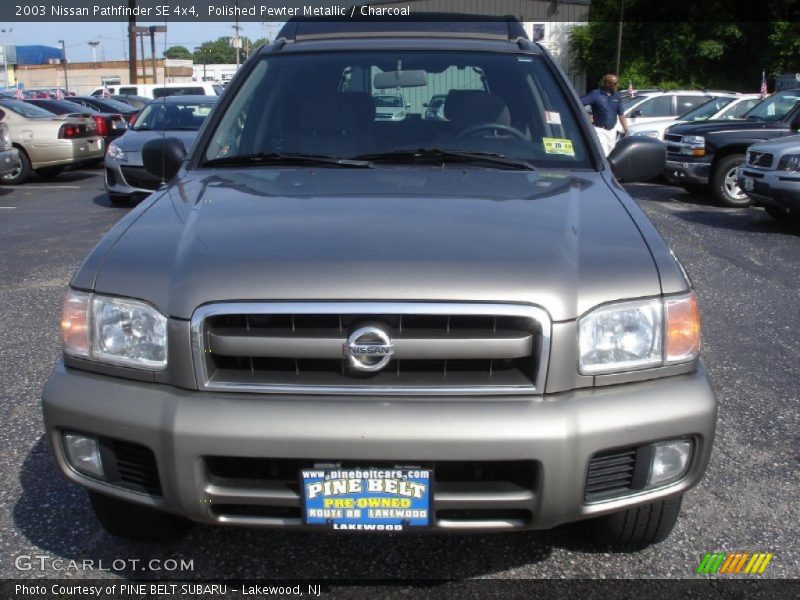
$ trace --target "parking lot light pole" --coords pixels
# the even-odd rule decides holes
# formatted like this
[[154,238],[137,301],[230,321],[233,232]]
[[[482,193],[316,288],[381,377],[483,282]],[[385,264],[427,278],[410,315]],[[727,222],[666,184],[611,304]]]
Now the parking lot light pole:
[[69,90],[68,80],[67,61],[65,43],[63,39],[58,41],[62,47],[62,63],[64,72],[65,84],[65,91],[68,92]]

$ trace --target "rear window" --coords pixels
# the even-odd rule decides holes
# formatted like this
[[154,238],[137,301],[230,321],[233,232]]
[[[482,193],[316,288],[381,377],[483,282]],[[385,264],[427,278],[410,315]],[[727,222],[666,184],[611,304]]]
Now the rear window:
[[18,100],[5,99],[0,101],[0,105],[26,118],[53,118],[53,114],[37,106]]
[[205,95],[205,89],[201,86],[188,86],[184,87],[171,87],[153,88],[153,98],[160,98],[169,96],[184,95]]
[[213,104],[192,102],[180,103],[169,103],[154,101],[147,105],[141,112],[132,128],[139,131],[150,130],[182,130],[193,131],[199,129],[213,108]]

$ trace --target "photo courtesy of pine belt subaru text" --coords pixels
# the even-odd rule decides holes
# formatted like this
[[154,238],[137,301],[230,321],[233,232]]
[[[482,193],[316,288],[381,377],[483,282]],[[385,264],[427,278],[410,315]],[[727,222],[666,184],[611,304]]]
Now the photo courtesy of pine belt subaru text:
[[[578,520],[596,543],[630,549],[665,540],[678,518],[682,496],[702,479],[712,450],[718,406],[700,359],[698,300],[681,265],[619,182],[643,181],[662,173],[666,154],[662,142],[646,137],[623,138],[606,160],[575,91],[553,59],[512,19],[459,22],[289,21],[273,44],[262,47],[249,58],[205,119],[191,149],[165,131],[140,147],[143,169],[163,184],[118,222],[89,254],[70,282],[61,317],[63,351],[42,394],[46,432],[55,462],[65,477],[86,488],[97,519],[115,536],[158,541],[180,535],[190,523],[349,532],[480,532],[543,529]],[[441,113],[429,111],[436,96]]]

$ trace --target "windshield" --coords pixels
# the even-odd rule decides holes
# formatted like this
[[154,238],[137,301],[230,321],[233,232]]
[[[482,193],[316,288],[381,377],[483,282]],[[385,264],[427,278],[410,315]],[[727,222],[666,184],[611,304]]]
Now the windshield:
[[727,97],[714,98],[707,102],[687,111],[676,119],[682,121],[693,121],[708,120],[726,106],[735,100],[735,98]]
[[774,94],[765,99],[750,110],[745,116],[745,118],[754,118],[767,121],[778,121],[784,118],[800,101],[800,92],[796,90],[786,90]]
[[199,130],[212,108],[213,103],[188,102],[175,102],[165,103],[161,101],[154,101],[147,105],[141,112],[132,128],[134,130]]
[[5,99],[0,101],[0,105],[26,118],[53,118],[53,114],[37,106],[18,100]]
[[[380,161],[379,154],[396,162],[442,158],[441,151],[485,154],[526,161],[532,166],[590,167],[586,143],[576,113],[541,56],[489,52],[407,51],[341,52],[260,56],[218,123],[203,154],[207,161],[262,155],[308,155]],[[444,113],[440,119],[426,117],[426,104],[435,96],[444,98]],[[393,108],[405,108],[404,119],[385,119],[375,108],[388,105]],[[402,151],[439,151],[403,156]],[[445,158],[456,160],[452,153]]]

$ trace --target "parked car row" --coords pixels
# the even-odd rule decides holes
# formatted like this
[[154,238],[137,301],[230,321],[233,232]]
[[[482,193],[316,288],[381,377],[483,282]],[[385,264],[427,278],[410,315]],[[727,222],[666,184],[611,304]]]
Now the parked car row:
[[[718,119],[705,121],[680,123],[671,126],[665,131],[664,139],[667,149],[667,159],[664,175],[669,182],[691,191],[709,192],[721,205],[736,207],[751,205],[754,201],[765,206],[771,199],[772,215],[797,215],[797,206],[775,199],[786,195],[777,187],[768,189],[766,170],[785,171],[774,181],[792,184],[795,178],[800,178],[800,169],[796,160],[781,161],[782,155],[793,156],[800,153],[800,145],[793,145],[791,138],[800,132],[800,89],[787,89],[776,93],[759,102],[739,120]],[[752,146],[767,140],[781,141],[762,150],[763,146]],[[746,164],[744,170],[740,169],[745,162],[749,150],[751,157],[762,156]]]
[[[44,177],[55,177],[66,168],[98,164],[106,160],[106,186],[112,200],[118,203],[151,193],[161,182],[147,177],[142,166],[140,147],[150,135],[168,135],[179,138],[188,148],[218,96],[177,96],[157,100],[143,99],[150,104],[141,103],[137,97],[132,100],[143,109],[114,98],[70,96],[66,99],[34,98],[22,100],[0,96],[0,184],[21,185],[35,173]],[[131,128],[141,112],[145,112],[138,127]],[[130,133],[124,143],[116,144],[126,133]],[[112,156],[105,156],[110,148]]]

